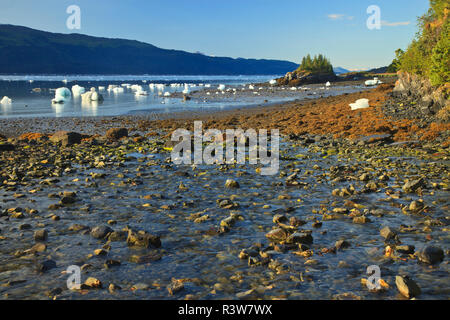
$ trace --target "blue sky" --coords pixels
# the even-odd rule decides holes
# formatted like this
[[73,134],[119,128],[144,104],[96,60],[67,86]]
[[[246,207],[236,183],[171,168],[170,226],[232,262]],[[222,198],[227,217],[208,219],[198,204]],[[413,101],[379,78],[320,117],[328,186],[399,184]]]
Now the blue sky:
[[[253,0],[67,0],[0,0],[0,23],[20,25],[53,32],[69,33],[75,32],[66,28],[67,15],[66,10],[69,5],[78,5],[81,9],[81,30],[76,32],[90,35],[138,40],[150,43],[163,48],[200,52],[210,55],[251,58],[279,59],[300,62],[302,56],[308,53],[323,53],[331,59],[334,66],[340,66],[352,69],[359,69],[383,66],[390,63],[397,48],[405,48],[417,32],[417,17],[426,12],[429,0]],[[369,16],[366,12],[369,5],[378,5],[381,10],[381,19],[383,23],[381,30],[370,30],[365,26]]]

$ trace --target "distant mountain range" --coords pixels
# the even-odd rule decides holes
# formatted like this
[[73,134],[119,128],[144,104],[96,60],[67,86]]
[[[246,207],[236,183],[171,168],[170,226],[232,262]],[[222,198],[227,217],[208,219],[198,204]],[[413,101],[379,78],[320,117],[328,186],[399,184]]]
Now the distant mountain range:
[[333,68],[335,73],[338,75],[340,75],[352,72],[359,72],[378,73],[386,73],[388,68],[386,65],[385,67],[381,67],[368,70],[362,70],[354,71],[350,70],[340,67]]
[[342,74],[350,72],[350,70],[340,67],[334,67],[333,69],[336,75]]
[[162,49],[150,44],[132,40],[112,39],[88,36],[80,34],[60,34],[41,31],[21,26],[5,25],[0,25],[0,73],[5,74],[94,74],[177,75],[280,75],[296,69],[298,65],[291,62],[278,60],[236,59],[224,57],[213,57],[197,53],[191,53],[183,51]]

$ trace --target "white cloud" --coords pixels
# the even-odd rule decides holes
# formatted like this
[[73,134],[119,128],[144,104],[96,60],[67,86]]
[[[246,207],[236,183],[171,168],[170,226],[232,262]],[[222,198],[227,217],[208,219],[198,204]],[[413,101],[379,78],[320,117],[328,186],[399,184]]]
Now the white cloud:
[[405,26],[410,24],[411,23],[410,21],[400,22],[395,22],[381,21],[381,25],[383,26],[390,27]]
[[334,20],[339,20],[343,19],[345,15],[341,14],[329,14],[328,17],[329,19]]
[[344,19],[348,20],[352,20],[355,18],[352,16],[348,16],[344,14],[339,14],[333,13],[335,14],[328,14],[327,17],[331,20],[344,20]]

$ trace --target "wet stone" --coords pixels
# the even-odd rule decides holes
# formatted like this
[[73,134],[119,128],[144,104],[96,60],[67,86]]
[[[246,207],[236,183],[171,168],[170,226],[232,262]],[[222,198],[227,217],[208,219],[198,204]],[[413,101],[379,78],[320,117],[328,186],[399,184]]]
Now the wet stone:
[[128,232],[128,236],[126,241],[129,247],[130,246],[149,248],[153,247],[154,248],[160,248],[161,246],[161,242],[160,237],[152,235],[144,231],[140,231],[136,232],[129,230]]
[[288,221],[288,220],[285,216],[280,214],[276,214],[273,218],[273,223],[277,224],[278,223],[283,223]]
[[350,247],[351,246],[349,242],[345,240],[338,240],[337,242],[336,240],[335,247],[338,251],[339,250],[345,249]]
[[311,234],[305,233],[297,233],[297,232],[291,235],[286,239],[286,243],[290,244],[294,243],[295,244],[312,244],[313,242],[313,236],[312,238]]
[[96,239],[103,239],[110,233],[114,231],[110,228],[111,227],[106,226],[97,226],[92,229],[90,235]]
[[71,146],[71,145],[80,143],[82,139],[82,135],[78,133],[75,132],[59,131],[50,137],[50,141],[54,143],[61,143],[62,146]]
[[35,241],[46,241],[48,238],[48,234],[47,230],[43,229],[42,230],[38,230],[34,233],[34,237]]
[[396,276],[396,285],[400,293],[407,298],[411,299],[411,298],[419,296],[421,294],[421,290],[415,281],[414,281],[407,276]]
[[162,256],[162,254],[155,252],[153,253],[152,253],[144,255],[132,255],[129,260],[132,262],[137,264],[148,263],[161,260]]
[[444,253],[442,249],[438,247],[434,246],[427,246],[418,253],[418,260],[424,263],[434,265],[432,264],[437,264],[443,261],[444,259]]
[[89,230],[90,228],[87,226],[82,225],[78,224],[74,224],[70,226],[69,226],[68,230],[71,231],[77,232],[85,230]]
[[386,226],[387,227],[383,227],[380,231],[380,235],[386,240],[390,240],[395,238],[397,234],[393,231],[390,227]]
[[111,259],[107,260],[104,264],[105,268],[109,269],[109,268],[117,266],[120,266],[121,264],[121,262],[117,260],[114,260]]
[[238,182],[234,180],[230,179],[228,179],[225,184],[225,187],[228,188],[239,188],[240,186]]
[[87,288],[88,289],[98,289],[102,288],[102,284],[101,281],[93,277],[89,277],[84,283],[84,284]]
[[409,206],[409,210],[415,212],[422,210],[424,207],[424,203],[420,201],[412,201]]
[[425,182],[424,179],[420,178],[421,179],[413,180],[407,180],[405,184],[404,184],[402,188],[404,192],[410,193],[414,193],[418,188],[421,188],[425,186]]
[[114,242],[126,241],[126,240],[128,236],[128,232],[126,231],[114,231],[110,233],[108,239],[109,241]]
[[56,262],[52,260],[46,260],[37,264],[37,269],[39,272],[44,272],[48,271],[57,267]]
[[172,279],[172,280],[171,284],[167,287],[167,289],[169,293],[169,295],[173,296],[174,295],[178,293],[183,290],[184,290],[184,285],[182,281],[180,280]]
[[364,216],[359,216],[361,217],[354,217],[353,219],[353,223],[356,224],[365,224],[371,222],[371,221],[368,217]]
[[397,246],[395,249],[398,253],[405,254],[414,254],[415,248],[414,246],[410,245],[399,245],[401,246]]
[[283,229],[282,228],[278,228],[273,230],[272,230],[266,234],[266,236],[270,241],[279,242],[286,240],[288,236],[287,232]]

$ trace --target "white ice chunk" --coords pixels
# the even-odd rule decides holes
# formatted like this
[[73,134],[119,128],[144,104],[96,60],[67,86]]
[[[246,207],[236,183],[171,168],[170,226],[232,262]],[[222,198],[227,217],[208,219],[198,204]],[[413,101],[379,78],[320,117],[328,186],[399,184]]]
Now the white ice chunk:
[[226,87],[224,84],[220,84],[218,87],[218,90],[223,91],[227,88]]
[[79,96],[84,93],[85,93],[85,88],[78,85],[74,85],[73,87],[72,85],[72,90],[73,96]]
[[12,99],[8,98],[10,97],[4,96],[0,102],[0,104],[2,104],[7,105],[12,103]]
[[365,81],[365,85],[368,86],[375,86],[379,84],[382,84],[382,80],[381,82],[376,76],[373,80],[369,80]]
[[354,103],[350,104],[351,109],[353,110],[369,108],[369,99],[359,99]]
[[68,88],[64,87],[56,89],[55,94],[55,98],[51,101],[54,103],[63,103],[67,101],[71,98],[72,95],[70,90]]

